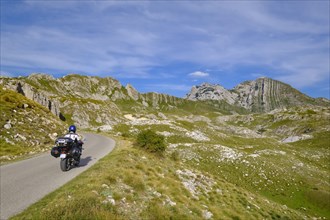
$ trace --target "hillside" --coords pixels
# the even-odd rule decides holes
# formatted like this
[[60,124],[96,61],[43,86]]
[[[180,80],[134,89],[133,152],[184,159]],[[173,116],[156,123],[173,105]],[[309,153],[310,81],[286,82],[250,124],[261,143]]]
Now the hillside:
[[[298,107],[293,109],[277,111],[267,114],[235,115],[222,115],[209,112],[208,116],[189,114],[185,116],[179,116],[175,113],[159,113],[159,115],[125,114],[126,122],[117,125],[106,134],[117,138],[117,147],[114,153],[107,156],[96,166],[60,190],[53,193],[13,219],[28,218],[44,218],[55,219],[54,216],[62,216],[68,219],[83,215],[87,218],[110,219],[261,219],[310,219],[315,218],[330,219],[329,165],[328,160],[330,155],[329,142],[330,126],[328,122],[330,117],[330,109],[322,107],[310,109]],[[151,129],[166,138],[167,149],[164,156],[160,157],[136,148],[133,144],[138,133],[146,129]],[[67,205],[73,209],[67,210]]]
[[210,108],[225,114],[232,114],[232,112],[242,113],[247,112],[242,108],[231,105],[225,102],[218,101],[214,102],[207,101],[200,103],[195,103],[191,101],[164,94],[152,93],[141,94],[131,85],[122,86],[117,80],[109,77],[105,78],[86,76],[82,76],[74,74],[69,75],[56,79],[49,75],[45,74],[32,74],[28,77],[10,78],[0,78],[0,84],[7,88],[18,92],[48,108],[57,116],[67,123],[71,123],[75,122],[78,126],[84,128],[105,130],[120,122],[125,121],[122,115],[126,112],[130,112],[134,113],[138,112],[143,113],[163,111],[169,111],[190,112],[193,105],[195,109],[207,112]]
[[[222,87],[205,84],[197,88],[202,100],[189,100],[156,93],[140,94],[132,85],[122,86],[116,79],[71,75],[58,79],[42,74],[35,74],[21,78],[1,78],[0,82],[6,89],[1,89],[1,95],[9,93],[12,99],[1,98],[8,107],[12,103],[20,103],[6,109],[7,118],[12,121],[20,119],[12,110],[32,113],[43,120],[51,120],[54,125],[58,124],[60,128],[63,123],[74,123],[83,128],[114,137],[117,141],[116,151],[106,157],[90,170],[60,189],[47,196],[13,219],[55,219],[59,216],[69,219],[78,218],[119,219],[310,219],[314,218],[330,219],[329,159],[330,155],[330,106],[324,101],[313,99],[302,94],[288,85],[268,79],[261,79],[240,84],[233,90],[226,90]],[[163,156],[158,156],[133,146],[138,133],[148,128],[164,136],[167,148]],[[32,129],[40,123],[30,125],[26,116],[21,123]],[[33,146],[22,142],[18,146]],[[249,97],[240,103],[240,97]],[[232,95],[233,100],[224,100]],[[43,137],[42,133],[38,133],[38,137]],[[4,118],[3,125],[7,124]]]
[[49,150],[50,145],[54,142],[56,136],[65,132],[65,127],[63,123],[46,108],[16,92],[0,87],[0,106],[1,113],[0,126],[0,162],[3,162],[19,158],[27,155],[31,155]]

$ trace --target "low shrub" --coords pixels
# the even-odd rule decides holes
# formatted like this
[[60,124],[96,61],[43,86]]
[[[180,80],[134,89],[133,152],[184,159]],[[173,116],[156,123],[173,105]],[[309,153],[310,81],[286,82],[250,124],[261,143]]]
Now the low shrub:
[[153,131],[149,129],[150,130],[145,130],[140,132],[137,136],[135,145],[144,149],[150,152],[157,153],[162,153],[164,152],[166,148],[165,139],[163,135],[160,135]]

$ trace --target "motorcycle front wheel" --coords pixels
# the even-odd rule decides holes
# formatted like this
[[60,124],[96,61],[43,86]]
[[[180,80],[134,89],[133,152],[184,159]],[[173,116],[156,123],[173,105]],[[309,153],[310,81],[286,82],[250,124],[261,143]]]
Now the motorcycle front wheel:
[[64,170],[64,172],[69,170],[70,168],[70,163],[68,158],[64,158],[62,159],[61,159],[60,163],[60,167],[63,172]]

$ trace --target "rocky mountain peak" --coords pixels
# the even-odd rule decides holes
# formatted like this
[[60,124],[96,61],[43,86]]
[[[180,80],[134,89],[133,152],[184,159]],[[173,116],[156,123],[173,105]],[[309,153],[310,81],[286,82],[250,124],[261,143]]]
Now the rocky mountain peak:
[[198,85],[196,86],[197,88],[200,87],[213,87],[219,85],[217,84],[213,84],[206,82],[202,83],[199,87]]
[[193,86],[190,92],[186,95],[186,99],[195,101],[200,100],[224,100],[228,102],[230,104],[234,104],[235,102],[236,94],[229,91],[220,85],[218,84],[202,83],[204,84],[202,84],[198,86]]
[[193,86],[190,92],[186,95],[186,99],[195,101],[200,100],[210,100],[225,101],[230,104],[242,107],[253,112],[268,112],[275,109],[293,106],[306,105],[310,104],[313,105],[326,105],[330,102],[323,101],[322,99],[314,99],[300,92],[289,85],[273,79],[265,77],[260,77],[258,79],[244,82],[239,84],[231,90],[226,89],[220,85],[213,85],[208,83],[204,83],[198,86]]

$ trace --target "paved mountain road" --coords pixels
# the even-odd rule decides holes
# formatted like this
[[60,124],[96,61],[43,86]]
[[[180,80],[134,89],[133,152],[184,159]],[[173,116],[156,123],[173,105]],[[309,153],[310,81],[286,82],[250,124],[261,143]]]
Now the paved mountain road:
[[111,139],[100,135],[88,133],[83,133],[85,139],[83,148],[84,148],[81,158],[80,166],[72,168],[72,169],[66,172],[61,171],[60,166],[60,159],[52,157],[49,152],[46,153],[33,158],[6,165],[0,167],[0,201],[0,220],[6,219],[22,211],[30,205],[36,202],[49,193],[55,190],[81,173],[97,162],[102,157],[111,152],[115,145],[115,142]]

